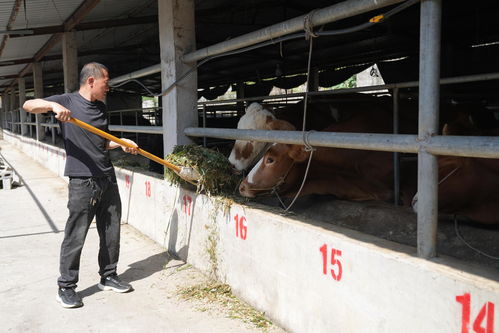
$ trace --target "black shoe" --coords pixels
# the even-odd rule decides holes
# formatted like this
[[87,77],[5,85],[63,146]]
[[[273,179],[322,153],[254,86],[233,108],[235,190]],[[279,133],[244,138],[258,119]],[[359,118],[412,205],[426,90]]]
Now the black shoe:
[[57,301],[59,301],[64,308],[75,308],[83,306],[83,303],[81,298],[76,292],[74,288],[67,288],[59,287],[57,297],[56,296]]
[[132,286],[129,284],[121,281],[117,275],[111,275],[101,279],[100,283],[98,285],[99,289],[104,290],[112,290],[119,293],[125,293],[129,291],[133,290]]

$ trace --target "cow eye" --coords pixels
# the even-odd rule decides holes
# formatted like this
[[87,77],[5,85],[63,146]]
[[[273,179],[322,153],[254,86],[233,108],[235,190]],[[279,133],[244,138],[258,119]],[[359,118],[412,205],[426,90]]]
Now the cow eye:
[[274,160],[272,157],[268,157],[266,161],[267,164],[271,164],[275,161]]

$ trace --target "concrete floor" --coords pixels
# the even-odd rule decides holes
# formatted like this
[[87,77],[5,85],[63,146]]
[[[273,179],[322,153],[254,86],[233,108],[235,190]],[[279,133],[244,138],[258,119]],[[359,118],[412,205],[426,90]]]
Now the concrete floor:
[[[55,300],[58,272],[58,256],[67,214],[67,183],[40,165],[5,141],[0,140],[0,152],[5,160],[11,164],[24,181],[24,185],[8,190],[0,190],[0,320],[2,332],[110,332],[115,329],[124,332],[144,332],[154,330],[162,332],[262,332],[239,320],[227,318],[222,307],[212,304],[206,312],[199,312],[195,303],[179,300],[177,293],[179,289],[204,281],[205,277],[193,268],[187,268],[183,262],[171,259],[164,249],[129,226],[124,225],[122,229],[120,264],[117,270],[122,279],[132,284],[136,291],[124,295],[101,291],[96,287],[99,279],[97,262],[98,240],[95,224],[91,226],[82,255],[80,277],[78,289],[85,305],[77,309],[64,309]],[[272,327],[268,332],[283,332],[280,328]]]

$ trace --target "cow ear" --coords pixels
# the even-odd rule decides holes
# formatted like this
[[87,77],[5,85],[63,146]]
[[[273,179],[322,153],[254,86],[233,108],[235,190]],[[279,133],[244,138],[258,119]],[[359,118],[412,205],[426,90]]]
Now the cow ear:
[[305,146],[301,145],[289,145],[290,149],[289,148],[288,154],[294,161],[298,162],[302,162],[306,160],[309,156],[310,152],[305,151]]
[[267,120],[265,125],[266,129],[271,130],[289,130],[291,131],[296,130],[295,126],[294,126],[290,123],[284,120],[276,119],[272,119],[271,117],[267,117]]

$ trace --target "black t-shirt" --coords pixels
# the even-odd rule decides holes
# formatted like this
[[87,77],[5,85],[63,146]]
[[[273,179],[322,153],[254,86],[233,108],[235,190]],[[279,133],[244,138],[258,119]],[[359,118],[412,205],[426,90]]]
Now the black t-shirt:
[[[107,140],[99,136],[70,123],[63,123],[59,122],[67,156],[64,175],[71,177],[99,177],[109,175],[114,175],[114,169],[110,159],[109,152],[106,148],[106,144]],[[86,99],[77,92],[60,95],[56,95],[45,98],[46,101],[55,102],[65,107],[71,111],[73,117],[104,131],[108,132],[108,126],[105,103],[99,101],[91,102]]]

